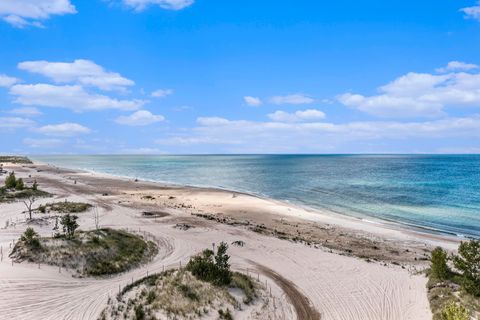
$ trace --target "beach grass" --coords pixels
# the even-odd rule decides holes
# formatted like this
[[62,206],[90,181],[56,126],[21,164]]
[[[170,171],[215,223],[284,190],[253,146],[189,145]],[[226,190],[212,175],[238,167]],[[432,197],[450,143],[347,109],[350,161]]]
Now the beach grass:
[[49,203],[42,205],[40,205],[37,209],[39,212],[44,213],[51,211],[62,213],[81,213],[86,211],[92,207],[92,205],[87,203],[80,202],[62,201],[64,202],[59,202]]
[[18,241],[13,250],[10,256],[17,262],[27,261],[35,263],[55,265],[74,270],[77,276],[103,276],[123,272],[147,262],[158,252],[157,246],[152,241],[146,241],[139,236],[124,231],[105,228],[91,231],[77,231],[73,239],[68,239],[62,236],[52,237],[45,237],[39,238],[39,245],[34,247],[30,246],[23,241]]

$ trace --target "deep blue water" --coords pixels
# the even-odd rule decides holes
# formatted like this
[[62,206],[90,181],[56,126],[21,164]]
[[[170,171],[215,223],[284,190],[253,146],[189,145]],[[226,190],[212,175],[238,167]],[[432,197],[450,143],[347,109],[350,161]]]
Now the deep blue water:
[[326,209],[340,213],[366,219],[378,218],[457,235],[480,237],[480,155],[246,155],[168,156],[100,155],[82,156],[32,156],[33,159],[62,167],[81,169],[162,182],[186,185],[218,187],[261,195],[310,207]]

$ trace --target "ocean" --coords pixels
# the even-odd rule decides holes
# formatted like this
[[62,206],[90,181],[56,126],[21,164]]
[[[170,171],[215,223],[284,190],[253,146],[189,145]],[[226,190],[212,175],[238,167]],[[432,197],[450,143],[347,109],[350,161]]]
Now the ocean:
[[480,155],[184,155],[147,156],[127,155],[80,155],[30,156],[35,160],[66,168],[80,169],[159,182],[182,185],[223,188],[291,202],[298,205],[326,210],[367,220],[383,220],[399,223],[431,232],[451,234],[463,237],[480,237]]

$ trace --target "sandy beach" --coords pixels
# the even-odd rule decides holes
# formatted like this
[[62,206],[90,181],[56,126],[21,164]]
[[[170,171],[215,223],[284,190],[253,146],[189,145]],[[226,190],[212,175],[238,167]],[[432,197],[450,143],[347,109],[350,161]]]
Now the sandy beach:
[[[273,319],[431,319],[426,287],[427,278],[420,272],[426,267],[428,252],[435,244],[452,249],[460,242],[456,238],[429,234],[407,229],[391,223],[370,222],[329,213],[300,208],[287,203],[224,190],[170,186],[86,172],[62,169],[36,163],[32,165],[4,165],[6,170],[13,170],[28,183],[36,179],[42,189],[52,193],[55,201],[83,201],[97,206],[100,218],[100,226],[127,230],[140,233],[159,244],[159,253],[152,262],[134,270],[109,278],[73,278],[71,271],[51,266],[12,262],[7,255],[13,244],[27,226],[22,202],[0,203],[0,244],[2,248],[2,259],[0,263],[0,319],[97,319],[109,298],[114,296],[121,287],[147,274],[186,263],[190,257],[213,243],[243,241],[244,247],[230,245],[233,269],[250,273],[268,284],[278,300],[278,310]],[[94,216],[88,212],[79,216],[80,229],[87,230],[94,228]],[[42,235],[51,235],[53,222],[47,218],[33,226]],[[52,198],[39,199],[38,204],[53,202]]]

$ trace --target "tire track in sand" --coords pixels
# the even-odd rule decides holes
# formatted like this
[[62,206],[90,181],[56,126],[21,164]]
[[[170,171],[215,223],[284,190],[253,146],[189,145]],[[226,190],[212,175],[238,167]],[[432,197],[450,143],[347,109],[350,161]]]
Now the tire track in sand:
[[249,259],[248,262],[255,266],[259,271],[268,277],[275,281],[275,282],[284,292],[294,307],[297,314],[297,318],[303,320],[320,320],[321,317],[320,314],[314,307],[306,296],[297,289],[296,285],[289,280],[284,278],[273,270],[265,266],[259,264]]

